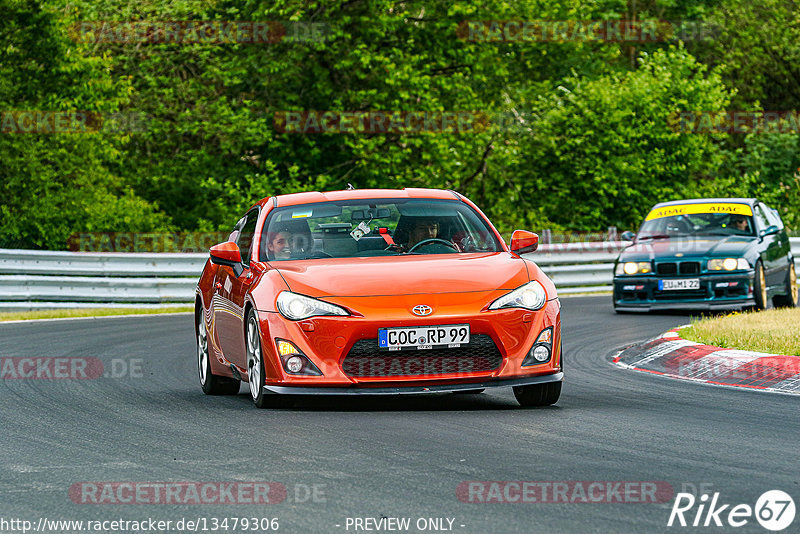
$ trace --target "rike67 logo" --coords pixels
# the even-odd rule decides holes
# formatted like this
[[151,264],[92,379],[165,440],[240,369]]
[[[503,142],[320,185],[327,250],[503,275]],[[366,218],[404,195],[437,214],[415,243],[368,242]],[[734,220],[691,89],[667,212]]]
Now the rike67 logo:
[[757,500],[754,507],[747,504],[721,504],[720,499],[720,493],[716,492],[710,497],[705,493],[697,499],[690,493],[678,493],[672,507],[667,526],[691,526],[695,527],[722,526],[740,527],[746,525],[753,517],[764,528],[771,531],[780,531],[786,529],[794,520],[796,511],[794,502],[791,496],[780,490],[771,490],[762,494]]

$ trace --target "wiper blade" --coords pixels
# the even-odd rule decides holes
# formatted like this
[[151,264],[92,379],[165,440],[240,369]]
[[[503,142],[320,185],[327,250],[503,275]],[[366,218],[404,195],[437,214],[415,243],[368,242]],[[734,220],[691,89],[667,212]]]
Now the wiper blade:
[[638,240],[651,239],[671,238],[672,236],[665,234],[650,234],[643,236],[637,237]]

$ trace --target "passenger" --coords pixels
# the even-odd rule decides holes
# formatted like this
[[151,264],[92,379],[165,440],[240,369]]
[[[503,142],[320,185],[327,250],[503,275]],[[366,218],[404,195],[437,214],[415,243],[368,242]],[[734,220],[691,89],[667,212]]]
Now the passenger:
[[270,233],[267,246],[269,259],[283,260],[292,258],[292,235],[286,228],[275,232]]
[[268,233],[267,238],[267,253],[268,259],[281,260],[306,258],[311,247],[311,241],[310,232],[306,232],[305,228],[293,227],[287,224],[278,223],[278,226]]

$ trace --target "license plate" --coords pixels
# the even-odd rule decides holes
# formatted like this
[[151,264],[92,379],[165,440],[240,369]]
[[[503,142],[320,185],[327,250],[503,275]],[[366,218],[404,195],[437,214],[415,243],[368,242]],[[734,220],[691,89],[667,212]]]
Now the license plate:
[[455,325],[446,325],[411,327],[399,327],[379,329],[378,334],[378,340],[379,348],[393,350],[400,350],[404,348],[416,348],[422,350],[437,347],[457,347],[469,343],[470,329],[469,324],[459,324]]
[[685,290],[700,289],[700,279],[677,279],[675,280],[658,280],[658,290]]

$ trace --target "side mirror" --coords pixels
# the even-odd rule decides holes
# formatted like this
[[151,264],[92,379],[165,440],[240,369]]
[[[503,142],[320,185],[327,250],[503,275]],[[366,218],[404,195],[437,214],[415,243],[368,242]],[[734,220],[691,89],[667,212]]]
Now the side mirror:
[[240,276],[244,269],[242,264],[240,251],[236,243],[230,242],[225,242],[211,247],[209,252],[211,261],[213,264],[228,266],[232,268],[236,277]]
[[779,228],[775,225],[771,225],[765,229],[760,232],[759,237],[762,238],[769,235],[774,235],[778,233],[779,233]]
[[523,230],[515,230],[512,235],[510,247],[510,251],[519,255],[526,253],[534,252],[538,248],[539,240],[539,236],[535,233],[530,232]]
[[620,236],[622,240],[627,241],[635,241],[636,234],[634,232],[630,231],[625,231]]

